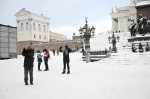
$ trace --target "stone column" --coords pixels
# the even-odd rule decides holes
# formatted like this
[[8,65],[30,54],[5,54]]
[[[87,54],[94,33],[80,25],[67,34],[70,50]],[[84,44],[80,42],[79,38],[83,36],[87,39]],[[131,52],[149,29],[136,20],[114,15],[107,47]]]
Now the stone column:
[[128,19],[126,16],[124,19],[124,32],[128,32],[128,21],[127,23]]
[[116,27],[115,26],[115,22],[113,17],[112,20],[112,31],[115,32]]
[[[118,32],[121,31],[121,26],[122,28],[121,23],[121,18],[118,18],[118,29],[117,30]],[[116,23],[117,23],[117,22],[116,21]]]
[[115,20],[115,32],[118,31],[118,24]]

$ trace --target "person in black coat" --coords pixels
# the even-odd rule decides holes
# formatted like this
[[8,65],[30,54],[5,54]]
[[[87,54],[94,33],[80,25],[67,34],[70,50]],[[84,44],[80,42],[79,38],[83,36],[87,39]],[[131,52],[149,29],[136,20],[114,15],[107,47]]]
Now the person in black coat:
[[33,55],[34,57],[34,53],[33,49],[30,48],[32,47],[28,47],[26,50],[24,47],[22,54],[24,57],[24,77],[25,85],[28,85],[28,71],[30,75],[30,84],[33,85],[33,65],[34,59]]
[[69,53],[73,51],[66,45],[64,50],[63,51],[61,46],[59,50],[61,50],[59,51],[63,53],[63,60],[64,66],[62,74],[65,74],[66,72],[66,65],[67,63],[67,67],[68,71],[67,74],[70,74],[70,70],[69,61],[70,63]]

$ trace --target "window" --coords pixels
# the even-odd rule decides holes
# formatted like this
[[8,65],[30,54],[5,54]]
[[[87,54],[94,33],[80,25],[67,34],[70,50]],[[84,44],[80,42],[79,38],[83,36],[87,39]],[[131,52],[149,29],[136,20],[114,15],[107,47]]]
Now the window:
[[41,35],[39,35],[39,39],[41,39]]
[[42,25],[38,24],[38,31],[41,31],[41,26]]
[[23,23],[21,23],[21,31],[23,31]]
[[37,30],[35,28],[35,23],[33,23],[33,30]]
[[36,38],[36,35],[34,33],[34,38]]
[[43,27],[43,32],[46,32],[46,28],[44,24]]
[[44,36],[44,40],[46,40],[46,36]]
[[27,21],[26,23],[26,30],[30,29],[29,28],[29,25]]

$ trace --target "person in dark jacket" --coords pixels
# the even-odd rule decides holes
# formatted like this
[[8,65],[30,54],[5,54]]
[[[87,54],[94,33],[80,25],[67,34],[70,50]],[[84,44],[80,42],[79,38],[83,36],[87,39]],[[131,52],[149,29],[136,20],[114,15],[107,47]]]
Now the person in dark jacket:
[[38,67],[38,71],[41,71],[40,66],[42,62],[42,56],[40,52],[40,50],[37,51],[38,54],[37,55]]
[[22,54],[24,57],[24,77],[25,85],[28,85],[28,73],[29,71],[30,79],[30,84],[33,85],[33,65],[34,59],[33,55],[34,57],[34,53],[33,49],[30,48],[32,47],[28,47],[26,50],[24,47]]
[[55,57],[55,49],[53,49],[53,54]]
[[64,50],[63,51],[61,46],[59,50],[61,50],[59,51],[63,53],[63,60],[64,66],[62,74],[65,74],[66,72],[66,65],[67,63],[67,67],[68,71],[67,74],[70,74],[70,70],[69,61],[70,63],[69,53],[73,51],[66,45]]

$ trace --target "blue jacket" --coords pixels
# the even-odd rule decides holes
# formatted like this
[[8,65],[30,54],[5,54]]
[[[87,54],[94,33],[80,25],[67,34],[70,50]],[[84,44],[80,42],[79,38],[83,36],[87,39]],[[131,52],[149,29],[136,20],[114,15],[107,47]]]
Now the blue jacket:
[[42,55],[41,54],[37,54],[37,59],[38,63],[41,63],[42,61]]

